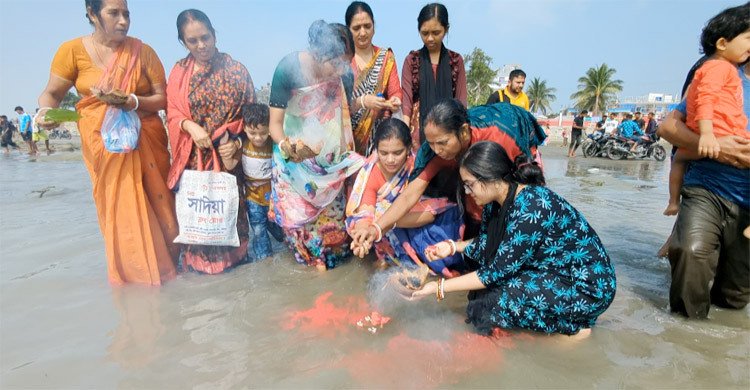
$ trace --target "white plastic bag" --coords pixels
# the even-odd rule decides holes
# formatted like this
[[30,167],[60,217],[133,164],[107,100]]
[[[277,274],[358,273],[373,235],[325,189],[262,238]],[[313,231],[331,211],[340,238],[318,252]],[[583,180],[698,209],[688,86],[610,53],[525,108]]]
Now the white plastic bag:
[[135,111],[126,111],[114,106],[108,106],[101,128],[101,133],[105,148],[110,152],[115,153],[128,153],[137,148],[138,144],[141,127],[141,121]]
[[[239,247],[240,243],[236,226],[239,207],[239,193],[235,176],[228,173],[219,171],[218,159],[214,149],[213,154],[214,171],[203,171],[201,166],[196,170],[186,170],[182,173],[175,199],[179,233],[173,242],[186,244]],[[202,156],[199,150],[198,159],[202,162]]]

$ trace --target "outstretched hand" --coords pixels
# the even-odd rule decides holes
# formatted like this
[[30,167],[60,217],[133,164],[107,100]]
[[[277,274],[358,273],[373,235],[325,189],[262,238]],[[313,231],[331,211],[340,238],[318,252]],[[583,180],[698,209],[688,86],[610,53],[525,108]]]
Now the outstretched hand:
[[438,287],[437,282],[432,281],[427,283],[419,290],[413,291],[411,298],[417,300],[418,300],[431,295],[436,295],[437,289]]

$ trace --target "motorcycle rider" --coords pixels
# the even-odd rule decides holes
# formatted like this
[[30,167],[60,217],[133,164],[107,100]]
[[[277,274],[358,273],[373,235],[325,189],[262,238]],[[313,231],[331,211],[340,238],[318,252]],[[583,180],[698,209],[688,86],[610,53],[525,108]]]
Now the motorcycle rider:
[[617,128],[620,136],[629,140],[630,141],[634,142],[630,149],[630,152],[634,152],[636,148],[640,143],[643,139],[644,134],[640,127],[633,119],[633,114],[627,113],[625,119]]
[[605,122],[604,127],[605,129],[605,133],[609,135],[613,135],[616,133],[619,123],[616,118],[616,114],[614,113],[610,113],[608,118]]
[[656,142],[657,138],[656,132],[658,127],[656,122],[655,115],[653,112],[649,112],[648,115],[648,122],[646,128],[646,134],[650,139],[650,140]]

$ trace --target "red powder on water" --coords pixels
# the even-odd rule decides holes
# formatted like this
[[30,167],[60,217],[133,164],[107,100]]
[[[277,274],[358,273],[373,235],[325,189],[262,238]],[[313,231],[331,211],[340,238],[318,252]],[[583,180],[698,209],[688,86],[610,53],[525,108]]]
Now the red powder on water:
[[467,332],[456,334],[449,340],[427,340],[415,339],[403,333],[393,337],[382,351],[361,351],[352,353],[336,364],[336,368],[346,368],[358,386],[381,388],[404,387],[436,387],[448,384],[456,384],[463,378],[480,373],[496,370],[503,364],[503,350],[514,346],[509,333],[500,333],[491,338]]
[[354,329],[353,325],[363,317],[371,312],[368,308],[367,304],[363,297],[349,297],[336,301],[343,301],[334,303],[330,301],[333,293],[329,291],[322,294],[316,298],[312,308],[305,310],[287,312],[284,316],[282,323],[282,329],[289,330],[295,329],[305,333],[311,333],[319,335],[326,338],[334,338],[338,336],[342,333]]

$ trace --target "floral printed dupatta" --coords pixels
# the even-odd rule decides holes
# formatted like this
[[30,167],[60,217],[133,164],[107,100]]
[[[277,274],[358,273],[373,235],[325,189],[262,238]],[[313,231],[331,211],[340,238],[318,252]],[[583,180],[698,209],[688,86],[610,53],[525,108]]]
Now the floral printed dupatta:
[[314,149],[320,151],[317,156],[297,163],[287,160],[281,155],[278,145],[274,145],[272,197],[271,197],[273,217],[280,226],[287,229],[300,228],[317,218],[320,214],[344,189],[344,181],[359,170],[364,160],[361,156],[353,152],[354,148],[350,117],[343,84],[338,77],[318,84],[294,90],[285,112],[284,125],[284,132],[292,141],[301,140]]

